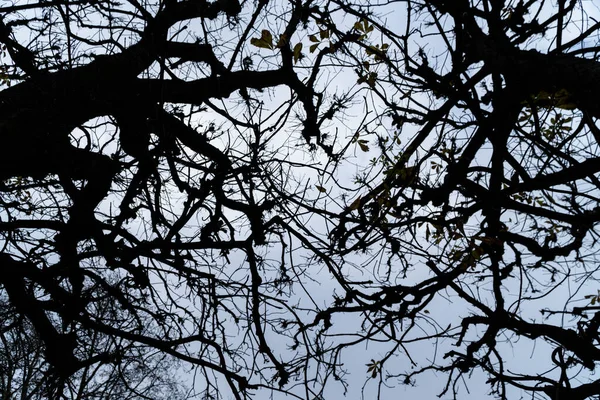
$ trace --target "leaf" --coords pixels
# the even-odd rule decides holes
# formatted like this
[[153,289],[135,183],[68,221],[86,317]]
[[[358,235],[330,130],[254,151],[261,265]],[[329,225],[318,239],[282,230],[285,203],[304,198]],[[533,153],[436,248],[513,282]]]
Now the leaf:
[[322,193],[326,193],[327,191],[324,187],[317,185],[314,186],[318,189],[318,191]]
[[281,48],[287,44],[288,42],[288,40],[287,35],[283,34],[282,35],[281,34],[277,43],[276,48]]
[[319,43],[320,41],[321,40],[317,39],[316,35],[312,34],[314,35],[309,35],[309,39],[310,41],[315,43]]
[[356,210],[360,207],[361,200],[361,197],[358,197],[353,201],[349,207],[350,212],[351,211]]
[[417,174],[417,170],[416,166],[413,166],[409,167],[403,168],[397,173],[398,181],[399,183],[408,184],[410,184],[414,182],[416,178]]
[[330,31],[328,29],[324,29],[319,32],[321,40],[326,39],[328,39],[330,36]]
[[367,146],[368,141],[364,139],[360,139],[362,140],[358,140],[357,142],[363,152],[368,152],[369,150],[368,144]]
[[366,81],[368,85],[372,88],[376,87],[375,86],[377,75],[378,74],[371,72],[373,73],[370,73]]
[[297,43],[294,47],[293,51],[293,55],[294,63],[297,63],[299,60],[301,56],[301,52],[303,47],[303,44],[301,43]]
[[372,88],[376,87],[375,86],[376,81],[377,77],[377,73],[373,72],[371,72],[366,75],[361,75],[357,81],[358,84],[367,82],[366,83]]
[[316,43],[316,44],[311,45],[309,49],[310,53],[312,53],[316,50],[320,43]]
[[376,54],[380,51],[378,47],[372,45],[365,48],[365,53],[369,56]]
[[271,49],[272,47],[265,41],[261,39],[257,38],[251,38],[250,43],[255,46],[260,48],[264,48]]
[[252,38],[250,41],[251,44],[257,47],[262,48],[273,49],[273,41],[272,34],[267,30],[263,30],[260,38]]
[[572,102],[567,99],[561,99],[557,101],[556,107],[566,110],[572,110],[577,108],[577,104]]
[[272,45],[272,39],[273,41],[272,35],[269,30],[262,30],[261,35],[261,39],[262,39],[266,41],[271,45]]
[[367,372],[370,373],[372,378],[376,378],[379,372],[380,368],[380,362],[372,359],[370,363],[366,364],[367,368],[368,366]]

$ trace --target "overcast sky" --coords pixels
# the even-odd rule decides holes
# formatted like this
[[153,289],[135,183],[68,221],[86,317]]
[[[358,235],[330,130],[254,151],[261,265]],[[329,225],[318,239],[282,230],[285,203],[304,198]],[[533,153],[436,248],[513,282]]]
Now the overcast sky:
[[[447,378],[445,374],[426,373],[418,377],[414,386],[402,384],[391,379],[380,385],[379,378],[370,379],[366,364],[384,357],[394,344],[371,341],[345,349],[341,358],[348,386],[345,398],[370,400],[379,395],[383,399],[434,399],[444,388]],[[549,346],[540,341],[533,341],[506,335],[507,344],[499,343],[509,370],[520,373],[545,371],[551,367]],[[287,303],[302,308],[314,308],[313,303],[324,309],[333,303],[332,294],[342,292],[325,267],[313,264],[309,266],[303,288],[297,285]],[[404,350],[397,350],[384,366],[383,374],[397,374],[411,369],[410,357],[423,367],[429,363],[446,364],[443,355],[454,348],[454,340],[441,340],[436,342],[425,340],[407,345],[410,359]],[[422,329],[414,332],[426,335],[449,325],[459,326],[460,320],[470,313],[469,306],[452,291],[439,293],[427,308],[428,313],[422,316]],[[550,297],[524,303],[521,313],[538,322],[543,321],[542,309],[561,309],[569,299],[585,304],[584,296],[595,292],[596,288],[581,287],[580,277],[569,277]],[[316,162],[323,168],[327,162],[324,155],[310,154],[303,145],[298,126],[291,124],[270,142],[271,149],[292,160]],[[320,199],[318,203],[332,211],[340,211],[333,182],[311,169],[294,169],[304,183],[309,182],[307,198]],[[364,153],[357,145],[335,173],[335,178],[343,185],[352,186],[355,175],[377,155],[373,136],[367,136],[371,150]],[[366,102],[357,102],[344,113],[344,120],[333,120],[324,130],[341,138],[340,143],[345,142],[355,134],[366,111]],[[491,399],[487,377],[480,372],[474,372],[459,382],[459,400]],[[347,334],[360,333],[362,317],[353,315],[336,315],[332,320],[332,327],[328,332],[332,343],[355,340]],[[356,85],[357,77],[352,69],[330,68],[325,70],[319,80],[321,87],[342,92]],[[353,255],[347,258],[347,273],[358,279],[369,279],[378,265],[367,255]],[[405,18],[402,2],[385,10],[385,20],[390,27],[401,31]],[[396,278],[393,284],[413,284],[430,276],[429,270],[417,261],[406,279]],[[243,282],[243,271],[236,268],[245,263],[243,255],[236,253],[229,256],[230,266],[206,266],[207,270],[223,268],[221,272],[226,277],[235,270]],[[274,109],[290,95],[288,89],[276,89],[264,95],[264,110]],[[333,228],[319,217],[306,217],[306,229],[324,236]],[[271,333],[268,337],[273,351],[284,359],[290,354],[289,342]],[[242,137],[251,133],[234,131],[228,136],[224,136],[220,146],[239,146],[239,151],[245,151]],[[504,289],[508,303],[517,299],[520,288],[519,276],[507,281]],[[413,52],[421,45],[429,55],[435,54],[442,41],[427,37],[414,44]],[[330,400],[340,399],[345,392],[342,385],[330,380],[324,398]],[[212,120],[224,130],[231,129],[226,119],[210,111],[199,123],[206,125]],[[250,54],[258,70],[268,61],[268,49],[256,49]],[[266,258],[279,259],[281,248],[275,243],[256,250]],[[294,261],[300,267],[310,255],[309,250],[302,250],[299,241],[293,241],[297,249],[293,253]],[[585,2],[588,15],[582,18],[600,18],[600,10],[593,1]],[[482,298],[493,301],[489,287],[470,286],[463,289],[481,293]],[[403,142],[407,144],[416,132],[416,127],[405,127],[401,137]],[[552,38],[549,34],[548,40],[529,44],[530,48],[546,51]],[[105,212],[119,204],[116,198],[108,198],[101,206]],[[235,110],[235,100],[214,103],[219,107]],[[277,30],[270,20],[256,26],[257,32],[263,29]],[[390,121],[381,121],[377,128],[380,133],[390,128]],[[476,328],[470,328],[467,338],[479,337]],[[521,398],[520,391],[513,389],[509,398]],[[340,25],[352,26],[355,21],[339,20]],[[588,260],[595,260],[595,249],[591,249]],[[539,281],[550,279],[540,270]],[[307,375],[315,374],[314,366],[308,366]],[[236,134],[240,135],[239,141],[227,141]],[[328,193],[321,193],[315,185],[323,186]],[[193,374],[189,373],[184,379],[191,382]],[[173,194],[173,205],[175,212],[178,205]],[[452,399],[451,391],[441,399]],[[235,324],[231,323],[231,334],[236,331]],[[233,38],[237,33],[236,28],[230,31]],[[569,268],[569,262],[562,266],[566,272]],[[304,38],[305,50],[310,43]],[[365,88],[355,87],[369,95]],[[378,106],[376,101],[368,107]],[[374,120],[370,127],[380,122]],[[553,322],[562,317],[554,316]],[[298,392],[299,396],[304,397],[304,392]],[[225,393],[229,389],[222,384]],[[191,231],[199,226],[190,226]],[[572,36],[578,32],[573,28]],[[275,395],[276,399],[286,397]],[[132,224],[131,231],[136,232]]]

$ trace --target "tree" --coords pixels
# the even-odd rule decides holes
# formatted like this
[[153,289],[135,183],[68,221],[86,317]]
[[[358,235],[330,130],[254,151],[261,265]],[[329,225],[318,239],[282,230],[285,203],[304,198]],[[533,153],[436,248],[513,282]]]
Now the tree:
[[[27,319],[13,311],[4,298],[0,304],[3,329],[0,333],[0,394],[2,399],[26,400],[45,399],[76,399],[80,400],[99,399],[189,399],[183,385],[173,376],[178,366],[165,354],[154,354],[145,347],[138,346],[131,342],[120,340],[94,332],[78,332],[79,351],[84,351],[88,354],[103,353],[107,355],[108,361],[93,364],[79,370],[64,380],[57,382],[52,375],[52,368],[44,359],[44,345]],[[104,308],[98,312],[107,317],[120,313],[118,308],[105,302],[98,305]]]
[[[171,356],[196,367],[203,381],[196,384],[205,397],[247,398],[271,393],[300,398],[324,398],[329,386],[348,388],[344,356],[367,344],[377,349],[365,372],[363,390],[381,397],[389,384],[418,384],[418,377],[442,373],[448,378],[440,393],[457,398],[484,373],[491,397],[508,399],[523,391],[533,398],[583,399],[600,397],[600,382],[591,373],[600,360],[596,254],[599,160],[596,91],[599,73],[596,44],[599,28],[590,6],[580,1],[435,0],[374,2],[330,1],[238,1],[54,0],[1,6],[0,37],[3,47],[0,137],[2,264],[0,282],[14,312],[37,333],[52,380],[58,385],[88,367],[107,364],[113,358],[100,348],[82,352],[86,336],[92,333]],[[535,349],[532,366],[515,360],[509,347]],[[100,311],[106,301],[122,308],[110,317]]]

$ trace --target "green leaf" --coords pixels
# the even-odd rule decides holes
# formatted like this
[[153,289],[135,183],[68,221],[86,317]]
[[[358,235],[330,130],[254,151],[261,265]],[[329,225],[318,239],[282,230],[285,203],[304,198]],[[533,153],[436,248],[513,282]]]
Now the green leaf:
[[376,361],[372,359],[370,363],[366,364],[367,368],[368,366],[367,372],[370,373],[372,378],[376,378],[381,368],[380,363],[379,361]]
[[257,47],[262,48],[273,49],[273,41],[272,34],[267,30],[263,30],[260,38],[252,38],[250,41],[251,44]]
[[367,152],[369,151],[368,142],[367,140],[361,139],[362,140],[358,140],[357,142],[363,152]]
[[375,46],[371,45],[372,46],[368,46],[365,50],[366,54],[369,56],[376,54],[379,52],[379,48]]
[[272,39],[273,41],[272,35],[269,30],[263,30],[261,33],[261,39],[263,39],[268,42],[272,45]]
[[265,48],[270,49],[272,48],[268,43],[261,39],[257,38],[251,38],[250,43],[255,46],[261,48]]
[[301,52],[303,47],[303,44],[301,43],[297,43],[294,47],[293,51],[293,55],[294,63],[297,63],[299,60],[301,56]]
[[412,184],[415,181],[417,173],[417,168],[414,166],[409,167],[403,168],[398,171],[397,172],[397,178],[400,183],[408,184]]
[[281,34],[277,43],[276,48],[280,48],[284,46],[288,43],[288,40],[287,35],[283,34],[282,35]]
[[309,35],[309,39],[310,41],[315,43],[319,43],[320,41],[321,40],[317,39],[316,35],[312,34],[314,35]]
[[310,53],[312,53],[316,50],[320,43],[316,43],[316,44],[311,45],[309,49]]
[[350,212],[351,211],[356,210],[360,207],[361,200],[361,197],[358,197],[353,201],[349,207]]
[[378,76],[376,72],[371,72],[367,74],[360,76],[357,82],[359,84],[363,83],[367,83],[371,88],[374,88],[376,83],[377,77]]
[[376,83],[377,75],[375,72],[370,72],[366,80],[367,84],[372,88],[374,88]]

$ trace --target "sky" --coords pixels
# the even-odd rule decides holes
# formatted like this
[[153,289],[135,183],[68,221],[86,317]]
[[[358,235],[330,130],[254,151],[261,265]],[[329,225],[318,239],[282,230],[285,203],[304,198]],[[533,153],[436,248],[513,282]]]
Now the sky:
[[[293,169],[306,191],[306,197],[331,211],[339,211],[341,207],[350,203],[352,198],[344,204],[337,196],[339,192],[334,183],[334,177],[340,186],[354,186],[355,175],[377,155],[374,135],[367,135],[361,122],[368,107],[383,107],[379,101],[373,99],[373,103],[358,101],[343,113],[344,118],[332,121],[324,130],[343,139],[340,143],[348,142],[358,132],[368,143],[370,151],[362,151],[357,143],[352,142],[348,157],[332,177],[320,174],[318,169],[300,168]],[[379,394],[383,398],[434,398],[444,388],[445,375],[431,373],[422,375],[413,386],[395,383],[393,379],[383,385],[378,385],[378,379],[368,379],[367,364],[373,360],[380,360],[391,347],[388,343],[367,342],[347,349],[341,358],[348,377],[348,387],[344,397],[351,399],[371,399]],[[297,123],[277,124],[282,111],[275,111],[268,121],[280,128],[268,145],[275,154],[290,160],[313,163],[319,168],[325,168],[327,163],[323,155],[307,152]],[[286,303],[290,305],[312,307],[313,302],[322,307],[330,306],[332,293],[341,291],[326,269],[317,265],[306,265],[311,280],[306,280],[303,288],[296,288]],[[468,306],[459,300],[455,294],[448,292],[438,294],[427,308],[428,314],[422,316],[424,329],[455,324],[469,312]],[[511,359],[509,364],[524,371],[537,371],[549,364],[549,351],[538,341],[509,338],[514,343],[502,345]],[[522,311],[536,320],[542,320],[541,308],[561,308],[571,296],[583,297],[596,289],[578,288],[577,277],[572,277],[550,297],[528,303]],[[365,86],[357,83],[357,77],[352,67],[342,68],[331,67],[324,70],[318,80],[320,87],[333,91],[343,91],[348,87],[360,94],[356,97],[369,96]],[[213,141],[223,148],[232,148],[244,154],[248,146],[244,141],[251,137],[251,131],[235,131],[219,113],[208,111],[197,123],[207,127],[210,120],[224,130],[230,129],[227,134]],[[452,340],[441,340],[435,347],[430,340],[411,344],[409,354],[415,360],[443,362],[441,357],[455,345]],[[477,372],[465,379],[466,384],[460,391],[459,400],[490,398],[485,376]],[[346,260],[346,272],[354,277],[370,276],[377,267],[376,262],[367,256],[353,255]],[[333,335],[360,331],[359,320],[351,315],[334,317],[330,337],[331,342],[351,339]],[[243,281],[245,272],[237,267],[246,263],[242,254],[231,254],[229,266],[206,263],[207,270],[219,271],[224,276]],[[249,47],[244,48],[243,56],[251,57],[256,69],[266,68],[278,55],[272,50]],[[276,89],[262,95],[263,104],[260,111],[265,115],[290,97],[288,89]],[[404,351],[397,350],[385,365],[384,373],[392,374],[411,368],[409,359]],[[280,32],[284,21],[273,17],[277,12],[275,6],[270,17],[257,21],[250,37],[255,37],[263,29]],[[402,23],[406,18],[400,1],[386,8],[383,19],[390,26]],[[426,36],[412,46],[415,53],[420,44],[429,55],[434,55],[442,45],[441,40]],[[318,235],[328,233],[333,228],[320,218],[307,218],[305,228]],[[229,35],[234,39],[245,26],[243,22],[248,20],[249,15],[244,15],[239,25],[231,24],[216,33],[221,41]],[[396,281],[405,284],[430,276],[423,266],[417,263],[406,279],[398,277]],[[245,110],[235,103],[240,99],[233,97],[214,104],[242,116]],[[392,131],[390,121],[383,118],[371,121],[367,128],[380,133]],[[276,353],[286,354],[288,342],[272,334],[270,344]],[[329,399],[343,398],[344,389],[333,381],[323,397]],[[273,260],[278,258],[281,248],[276,243],[257,250]],[[194,35],[201,36],[199,27],[192,24],[178,34],[181,40],[190,40]],[[310,65],[311,56],[306,50],[312,42],[305,36],[291,39],[302,41],[307,58],[299,63],[297,69]],[[299,268],[310,251],[301,249],[299,241],[293,241],[298,248],[292,255]],[[591,2],[584,4],[589,19],[600,17],[598,8]],[[417,133],[411,126],[402,130],[401,139],[406,144]],[[516,298],[520,283],[515,279],[504,290]],[[118,198],[105,199],[100,208],[105,211],[118,205]],[[351,26],[357,21],[336,15],[338,27]],[[171,205],[176,214],[180,203],[175,192]],[[541,50],[550,44],[542,40],[530,45]],[[141,224],[139,220],[130,225],[131,232],[140,232]],[[190,227],[190,232],[196,230],[204,222],[200,214],[196,219],[197,226]],[[116,148],[112,144],[103,148],[109,154]],[[488,287],[470,288],[485,294]],[[232,342],[242,344],[243,338],[232,338]],[[468,334],[473,337],[481,333],[474,330]],[[113,132],[108,129],[104,137],[111,137]],[[514,398],[519,398],[521,392],[514,390]],[[224,46],[224,53],[231,53],[232,49]],[[327,192],[322,193],[315,185],[323,187]],[[205,71],[195,71],[189,66],[189,74]],[[540,280],[549,279],[540,272]],[[307,374],[315,373],[314,369],[308,368]],[[425,233],[423,226],[421,233],[423,241]],[[96,146],[102,147],[100,138]],[[450,394],[441,399],[451,399]],[[301,113],[297,106],[293,111]],[[573,28],[572,36],[578,32]],[[274,398],[284,398],[275,394]]]

